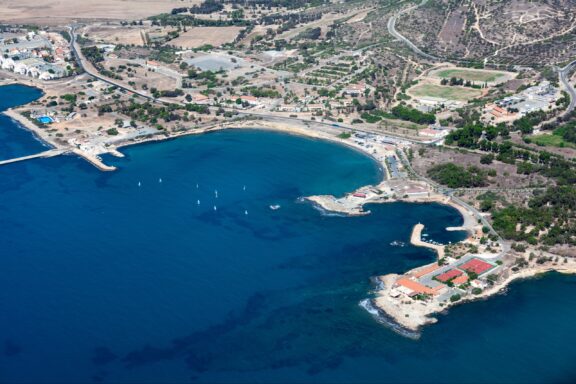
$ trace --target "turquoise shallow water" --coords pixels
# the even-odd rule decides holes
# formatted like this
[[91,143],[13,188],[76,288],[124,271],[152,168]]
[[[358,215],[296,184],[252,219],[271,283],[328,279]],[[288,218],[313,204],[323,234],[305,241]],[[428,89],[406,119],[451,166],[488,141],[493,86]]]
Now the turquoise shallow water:
[[[454,241],[463,235],[445,231],[445,227],[459,225],[462,219],[454,209],[440,205],[406,204],[374,205],[370,216],[354,218],[326,216],[297,199],[301,196],[320,193],[342,194],[364,184],[376,182],[381,176],[376,163],[358,152],[330,143],[260,131],[229,131],[127,148],[125,159],[105,158],[120,168],[117,172],[103,174],[77,157],[48,158],[0,167],[0,382],[524,382],[573,382],[576,377],[576,336],[571,327],[576,316],[576,278],[556,275],[514,284],[506,295],[455,308],[436,325],[426,328],[418,341],[405,338],[377,323],[357,303],[370,295],[369,276],[402,271],[433,259],[433,253],[418,248],[390,246],[393,240],[408,242],[411,227],[421,220],[433,240]],[[12,126],[6,145],[32,139]],[[270,210],[270,204],[281,204],[280,210]]]

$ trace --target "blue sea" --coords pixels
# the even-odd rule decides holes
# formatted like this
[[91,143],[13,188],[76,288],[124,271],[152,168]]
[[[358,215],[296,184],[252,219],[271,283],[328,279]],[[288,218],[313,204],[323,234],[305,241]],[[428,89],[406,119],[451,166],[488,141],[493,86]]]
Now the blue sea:
[[[35,139],[29,131],[17,124],[8,117],[0,113],[0,160],[4,160],[29,155],[46,150],[47,146],[40,141]],[[19,85],[0,86],[0,112],[7,109],[32,102],[42,96],[42,92],[36,88]]]
[[[461,240],[464,234],[444,230],[463,221],[456,210],[438,204],[396,204],[370,205],[371,215],[351,218],[324,214],[298,198],[312,194],[341,194],[380,180],[383,172],[373,160],[358,152],[336,144],[270,132],[232,130],[124,148],[125,158],[104,157],[106,162],[118,167],[117,172],[103,173],[83,160],[69,155],[0,166],[0,382],[7,383],[145,383],[257,383],[349,383],[353,382],[460,383],[576,382],[576,277],[553,275],[512,284],[508,292],[487,300],[457,307],[439,316],[439,323],[425,328],[418,340],[401,336],[375,320],[358,302],[373,295],[371,276],[402,271],[434,260],[434,254],[423,248],[391,246],[393,240],[408,243],[412,226],[422,221],[430,238],[442,242]],[[0,122],[1,159],[42,151],[43,145],[7,118]],[[13,86],[0,88],[2,107],[34,100],[40,95],[36,89]]]

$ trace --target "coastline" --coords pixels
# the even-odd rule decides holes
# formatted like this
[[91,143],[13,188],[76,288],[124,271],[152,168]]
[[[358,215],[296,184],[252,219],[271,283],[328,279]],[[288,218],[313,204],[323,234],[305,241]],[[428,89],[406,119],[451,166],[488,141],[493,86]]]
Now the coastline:
[[[115,171],[116,167],[105,164],[100,157],[101,153],[122,157],[121,148],[135,145],[175,139],[182,136],[195,135],[231,129],[249,129],[273,131],[336,143],[360,152],[377,162],[382,172],[382,179],[378,185],[363,186],[341,198],[330,195],[310,196],[302,198],[324,211],[349,216],[367,215],[371,211],[363,211],[366,204],[397,202],[422,203],[437,203],[450,206],[457,210],[463,218],[463,224],[459,227],[445,228],[449,230],[463,230],[468,232],[469,237],[466,241],[478,246],[482,227],[474,213],[449,197],[438,193],[427,182],[411,180],[406,177],[391,177],[392,171],[387,163],[387,158],[396,157],[396,152],[404,149],[402,143],[393,144],[373,143],[366,145],[352,139],[338,137],[343,128],[325,127],[313,129],[309,126],[315,122],[306,123],[296,119],[293,124],[285,122],[281,123],[257,119],[247,119],[225,122],[216,122],[200,127],[172,133],[141,136],[124,141],[120,138],[117,142],[93,147],[88,150],[83,150],[80,145],[64,144],[48,139],[46,130],[37,126],[13,107],[2,112],[24,128],[32,132],[35,137],[53,148],[74,154],[86,160],[102,171]],[[457,301],[439,300],[406,300],[394,295],[398,280],[410,275],[414,270],[408,272],[404,275],[391,274],[376,277],[378,289],[375,298],[369,299],[370,307],[365,303],[363,307],[397,332],[409,337],[416,337],[423,326],[437,322],[435,314],[444,312],[451,307],[459,304],[487,298],[502,291],[513,281],[533,277],[543,273],[554,271],[571,274],[576,273],[576,260],[570,259],[569,265],[561,266],[539,265],[511,274],[476,295],[466,295]],[[439,259],[445,258],[445,246],[427,243],[421,240],[422,224],[418,224],[413,229],[411,236],[412,245],[436,250]],[[399,170],[404,170],[404,165],[398,161]]]
[[32,133],[33,137],[40,142],[45,146],[50,149],[60,149],[60,148],[44,138],[39,133],[36,126],[24,116],[19,113],[15,111],[14,107],[1,112],[3,114],[8,117],[13,121],[20,127]]
[[502,281],[485,290],[480,295],[468,296],[456,302],[449,302],[442,305],[431,305],[430,303],[418,302],[411,303],[405,300],[399,304],[387,299],[394,283],[399,276],[396,274],[389,274],[378,278],[378,289],[375,298],[369,299],[373,307],[379,311],[381,316],[392,320],[394,324],[391,328],[395,331],[397,327],[407,333],[419,335],[424,326],[437,323],[439,320],[435,315],[442,314],[446,314],[450,308],[460,305],[482,300],[486,300],[495,295],[505,292],[510,284],[517,281],[535,278],[554,272],[564,274],[576,274],[576,261],[572,261],[569,266],[543,266],[531,267],[511,274]]

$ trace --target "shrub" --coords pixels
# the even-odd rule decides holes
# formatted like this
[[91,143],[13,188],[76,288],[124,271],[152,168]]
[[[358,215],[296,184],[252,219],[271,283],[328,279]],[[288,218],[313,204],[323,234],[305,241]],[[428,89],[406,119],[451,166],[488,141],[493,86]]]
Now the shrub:
[[459,294],[455,294],[450,297],[450,301],[453,302],[459,301],[461,299],[461,295]]

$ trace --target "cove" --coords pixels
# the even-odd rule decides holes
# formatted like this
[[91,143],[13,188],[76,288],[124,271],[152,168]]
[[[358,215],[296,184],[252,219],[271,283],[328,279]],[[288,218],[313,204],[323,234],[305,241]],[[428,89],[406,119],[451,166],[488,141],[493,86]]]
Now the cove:
[[125,148],[125,159],[105,158],[119,170],[103,174],[82,160],[70,156],[30,161],[0,168],[0,273],[0,342],[4,346],[0,363],[0,382],[488,382],[497,376],[502,381],[567,381],[574,377],[575,337],[570,327],[576,312],[575,298],[555,293],[575,289],[575,278],[559,276],[514,284],[508,294],[483,302],[455,308],[437,324],[426,329],[420,341],[404,338],[379,324],[357,304],[371,293],[370,276],[406,270],[433,259],[433,253],[419,248],[390,246],[393,241],[408,242],[412,225],[423,222],[431,238],[441,242],[461,240],[462,233],[444,231],[447,226],[458,226],[463,220],[455,209],[437,204],[386,204],[369,206],[373,214],[361,217],[325,216],[297,198],[320,193],[342,194],[382,178],[378,165],[363,154],[335,144],[263,131],[223,131],[206,135]]
[[[46,150],[47,146],[35,138],[33,134],[8,117],[0,113],[0,160],[2,160],[29,155]],[[29,103],[41,97],[43,92],[37,88],[20,85],[6,85],[0,87],[0,112],[4,111],[10,108]]]

